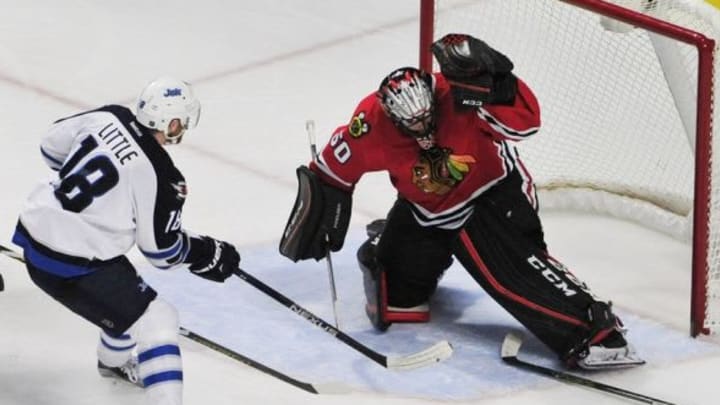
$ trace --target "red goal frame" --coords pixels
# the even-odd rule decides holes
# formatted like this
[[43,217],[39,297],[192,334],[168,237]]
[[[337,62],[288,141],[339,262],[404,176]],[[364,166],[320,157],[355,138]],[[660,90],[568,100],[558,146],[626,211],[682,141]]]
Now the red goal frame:
[[[698,50],[698,77],[696,122],[695,173],[693,207],[694,211],[692,244],[693,248],[692,256],[691,307],[690,334],[694,337],[700,334],[710,334],[710,329],[704,326],[705,322],[707,300],[705,287],[708,281],[709,264],[707,255],[709,246],[709,214],[711,206],[711,169],[713,122],[713,72],[715,40],[695,31],[601,0],[556,0],[602,15],[610,17],[693,46]],[[420,0],[419,67],[430,72],[433,68],[430,47],[434,38],[434,28],[436,0]]]

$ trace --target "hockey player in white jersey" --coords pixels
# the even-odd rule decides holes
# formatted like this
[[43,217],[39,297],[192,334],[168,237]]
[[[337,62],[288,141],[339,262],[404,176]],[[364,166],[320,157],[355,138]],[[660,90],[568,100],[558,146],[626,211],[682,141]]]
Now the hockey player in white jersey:
[[47,164],[58,173],[32,191],[20,216],[12,241],[23,248],[29,274],[34,283],[59,302],[101,329],[97,351],[99,373],[104,376],[120,376],[145,388],[147,403],[154,404],[182,404],[182,367],[178,339],[178,314],[174,307],[159,297],[152,287],[145,284],[125,255],[135,245],[155,267],[166,270],[186,266],[192,273],[209,280],[223,283],[239,265],[240,257],[234,246],[226,242],[188,232],[182,227],[181,216],[187,190],[184,178],[162,145],[180,143],[185,131],[196,126],[200,115],[200,104],[188,83],[170,78],[160,78],[150,83],[141,93],[135,114],[125,107],[109,105],[59,120],[54,123],[42,141],[40,150]]

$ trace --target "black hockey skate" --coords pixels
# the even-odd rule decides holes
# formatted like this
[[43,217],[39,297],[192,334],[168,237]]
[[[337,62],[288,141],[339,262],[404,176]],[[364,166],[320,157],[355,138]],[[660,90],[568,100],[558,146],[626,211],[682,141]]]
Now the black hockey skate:
[[111,367],[104,364],[98,360],[97,366],[99,374],[103,377],[119,379],[139,387],[143,388],[144,386],[140,378],[139,379],[137,360],[133,358],[125,364],[119,367]]

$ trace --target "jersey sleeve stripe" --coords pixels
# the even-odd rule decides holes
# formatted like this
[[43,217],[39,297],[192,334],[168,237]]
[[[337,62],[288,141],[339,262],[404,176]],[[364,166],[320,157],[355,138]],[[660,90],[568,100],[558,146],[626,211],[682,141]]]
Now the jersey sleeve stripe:
[[152,252],[140,249],[143,255],[156,267],[160,269],[169,269],[182,262],[186,256],[189,249],[189,244],[182,233],[178,235],[178,240],[169,248],[156,252]]
[[505,166],[505,169],[507,173],[514,171],[515,167],[515,157],[512,152],[507,142],[505,141],[500,141],[500,147],[499,154]]
[[526,138],[538,132],[539,127],[531,127],[524,130],[518,130],[503,124],[487,110],[481,107],[477,109],[479,117],[487,122],[493,130],[510,139],[521,140]]
[[179,238],[170,248],[166,249],[156,252],[152,252],[141,250],[144,256],[150,259],[164,259],[169,258],[176,255],[182,247],[182,240]]
[[342,179],[333,172],[327,165],[324,161],[323,157],[320,154],[316,163],[317,166],[323,173],[339,183],[340,184],[349,188],[353,187],[353,184]]

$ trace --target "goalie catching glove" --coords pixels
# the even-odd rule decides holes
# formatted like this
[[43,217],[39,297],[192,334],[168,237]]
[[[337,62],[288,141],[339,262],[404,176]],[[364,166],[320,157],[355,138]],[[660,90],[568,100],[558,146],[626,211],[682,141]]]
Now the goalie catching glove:
[[239,268],[240,256],[235,247],[227,242],[217,240],[206,236],[199,237],[201,238],[190,237],[191,249],[185,261],[190,264],[188,268],[192,273],[205,279],[217,282],[223,282],[233,274],[234,270]]
[[307,166],[300,166],[296,171],[298,179],[298,191],[295,203],[281,239],[279,249],[281,254],[295,262],[311,258],[318,260],[324,258],[329,250],[336,251],[341,250],[348,229],[351,211],[352,198],[350,193],[322,182]]
[[460,34],[448,34],[432,44],[432,51],[440,66],[441,72],[449,82],[456,105],[460,107],[478,107],[485,103],[490,104],[513,104],[517,90],[517,79],[512,73],[513,63],[503,54],[494,49],[484,42],[468,35]]

